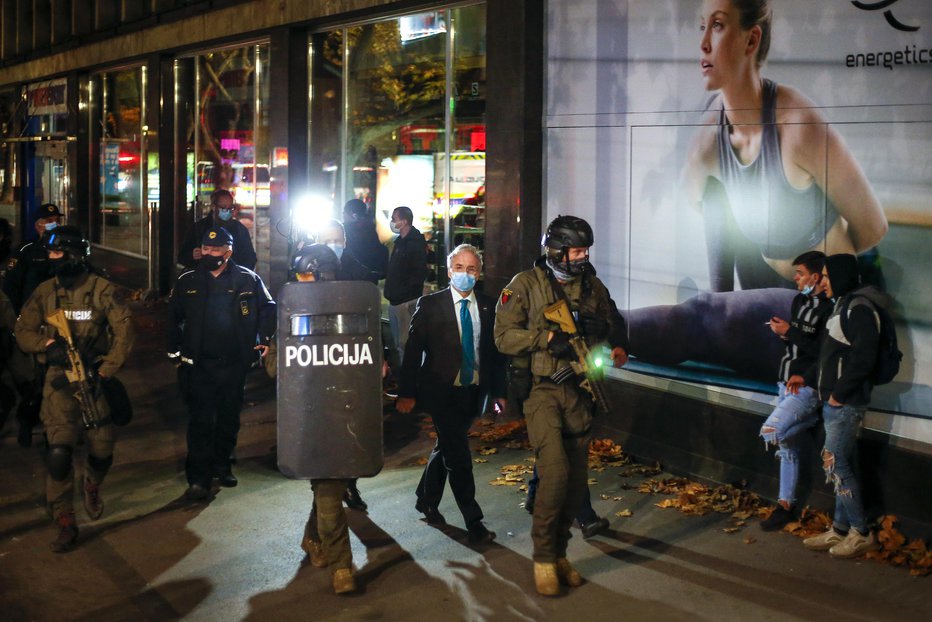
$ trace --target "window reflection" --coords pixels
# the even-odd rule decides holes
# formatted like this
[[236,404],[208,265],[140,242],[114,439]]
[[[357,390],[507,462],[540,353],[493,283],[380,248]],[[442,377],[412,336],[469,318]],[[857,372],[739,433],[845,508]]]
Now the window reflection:
[[311,40],[311,65],[310,162],[311,193],[323,198],[331,210],[325,217],[338,217],[343,203],[352,198],[362,199],[377,218],[383,239],[391,239],[387,224],[393,209],[401,204],[412,208],[416,226],[429,241],[434,268],[429,280],[440,287],[446,283],[445,257],[448,246],[468,242],[482,248],[484,240],[485,162],[486,7],[482,3],[449,10],[431,11],[312,35]]

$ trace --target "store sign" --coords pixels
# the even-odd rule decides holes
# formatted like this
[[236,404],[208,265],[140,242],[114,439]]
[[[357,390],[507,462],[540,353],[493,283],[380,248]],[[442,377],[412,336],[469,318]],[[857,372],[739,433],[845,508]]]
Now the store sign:
[[27,86],[26,90],[28,114],[32,115],[67,114],[67,79],[62,78],[54,80],[35,84]]

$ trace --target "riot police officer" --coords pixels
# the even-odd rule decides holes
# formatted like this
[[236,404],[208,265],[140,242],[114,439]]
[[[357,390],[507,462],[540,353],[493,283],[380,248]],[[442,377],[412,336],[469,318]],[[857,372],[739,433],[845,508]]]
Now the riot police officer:
[[169,356],[177,362],[179,386],[190,412],[187,435],[188,453],[186,461],[187,499],[202,500],[210,494],[212,478],[217,477],[222,487],[235,487],[238,482],[231,469],[233,451],[237,441],[246,375],[273,332],[275,323],[274,302],[260,277],[250,269],[238,265],[232,260],[234,239],[226,228],[215,226],[205,231],[201,240],[198,267],[179,276],[170,297],[172,316]]
[[587,490],[587,457],[593,405],[588,393],[581,390],[575,376],[564,373],[576,356],[568,334],[544,316],[544,309],[563,299],[573,313],[577,327],[590,347],[605,341],[612,347],[611,358],[616,366],[624,365],[626,339],[624,323],[603,283],[597,278],[589,260],[589,249],[594,241],[592,229],[586,221],[574,216],[559,216],[550,223],[542,241],[544,252],[532,269],[519,273],[502,292],[496,309],[495,342],[500,351],[511,356],[529,355],[533,385],[524,407],[530,441],[535,452],[540,481],[533,516],[532,536],[535,584],[539,593],[550,596],[559,594],[559,582],[578,587],[583,579],[565,557],[571,524]]
[[[333,589],[338,594],[356,591],[355,579],[352,574],[352,557],[346,516],[342,503],[350,486],[355,487],[355,480],[339,479],[311,479],[313,498],[312,506],[305,528],[301,544],[313,566],[320,568],[327,567],[331,570]],[[334,251],[325,244],[313,243],[302,248],[292,261],[292,269],[297,281],[308,283],[334,280],[340,268],[340,263]],[[271,377],[277,373],[276,359],[278,349],[274,340],[267,357],[266,368]]]
[[59,226],[43,239],[55,278],[41,283],[25,303],[15,329],[16,339],[22,351],[43,356],[48,367],[45,378],[40,416],[48,440],[46,493],[51,512],[59,528],[58,537],[51,544],[53,552],[65,552],[72,548],[78,535],[73,503],[73,454],[83,432],[88,455],[83,482],[84,505],[90,519],[100,518],[104,507],[100,486],[112,463],[114,442],[114,427],[109,420],[109,407],[103,397],[97,397],[98,427],[85,429],[82,409],[75,397],[76,386],[65,376],[71,365],[63,338],[49,322],[49,317],[59,309],[63,310],[75,345],[89,368],[96,368],[101,383],[115,374],[123,364],[132,346],[133,334],[130,313],[115,285],[88,270],[86,259],[90,252],[89,243],[75,226]]

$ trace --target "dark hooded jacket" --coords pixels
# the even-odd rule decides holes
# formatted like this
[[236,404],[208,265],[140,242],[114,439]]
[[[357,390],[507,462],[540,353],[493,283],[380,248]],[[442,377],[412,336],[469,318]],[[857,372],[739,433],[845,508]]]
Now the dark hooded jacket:
[[[879,338],[880,322],[876,307],[881,305],[883,294],[873,286],[859,287],[857,260],[853,255],[844,254],[826,257],[826,270],[830,280],[835,302],[834,310],[827,320],[820,342],[820,350],[817,364],[806,374],[806,385],[817,387],[822,401],[828,401],[830,397],[845,405],[864,407],[869,404],[872,388],[870,378],[876,363]],[[842,330],[841,311],[846,308],[848,316],[844,331]]]

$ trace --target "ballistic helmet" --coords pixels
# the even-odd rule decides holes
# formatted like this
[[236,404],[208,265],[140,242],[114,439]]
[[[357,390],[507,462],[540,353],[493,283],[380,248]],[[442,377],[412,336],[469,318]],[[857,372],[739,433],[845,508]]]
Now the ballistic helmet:
[[323,244],[313,243],[302,248],[294,258],[292,265],[292,269],[295,274],[310,273],[314,274],[315,280],[326,280],[333,279],[340,266],[340,262],[333,250]]
[[540,244],[550,250],[558,251],[562,254],[566,249],[574,247],[591,247],[594,242],[592,227],[583,219],[575,216],[558,216],[549,224]]
[[61,251],[72,258],[82,260],[90,255],[90,246],[88,241],[77,227],[69,225],[62,225],[49,232],[43,236],[42,241],[43,246],[49,251]]

